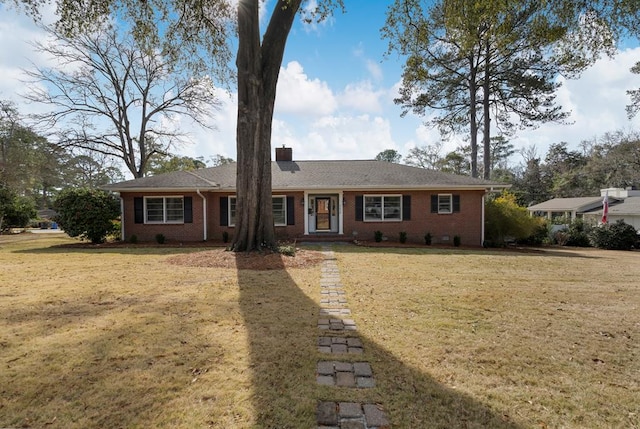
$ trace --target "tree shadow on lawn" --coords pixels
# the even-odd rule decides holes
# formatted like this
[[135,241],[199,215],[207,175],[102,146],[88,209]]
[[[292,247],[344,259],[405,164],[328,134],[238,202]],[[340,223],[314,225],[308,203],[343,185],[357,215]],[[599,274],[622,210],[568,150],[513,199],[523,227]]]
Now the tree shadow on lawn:
[[[196,380],[221,364],[226,344],[218,343],[193,321],[206,316],[193,310],[194,298],[189,296],[167,300],[160,296],[135,302],[130,299],[123,303],[109,302],[98,305],[88,303],[55,303],[48,311],[32,312],[28,310],[15,314],[0,314],[6,334],[0,337],[0,362],[3,368],[0,374],[0,427],[66,428],[199,427],[183,423],[182,410],[186,408],[191,412],[216,405],[216,399],[212,397],[201,408],[196,405],[202,402],[199,391],[194,391]],[[229,308],[221,306],[210,310],[206,317],[223,321]],[[215,302],[216,291],[210,289],[197,299]],[[206,410],[200,422],[206,422]]]
[[[486,428],[517,429],[521,427],[500,411],[493,410],[475,398],[445,386],[427,374],[416,370],[398,359],[392,350],[387,350],[377,344],[375,338],[365,338],[356,331],[350,336],[359,336],[364,345],[364,355],[340,355],[320,353],[317,349],[318,336],[327,332],[317,329],[320,307],[309,295],[320,295],[320,284],[296,285],[294,271],[290,275],[282,266],[275,270],[257,272],[243,269],[242,258],[237,258],[240,293],[240,308],[247,328],[254,390],[253,404],[256,414],[255,428],[316,428],[316,413],[318,401],[374,403],[383,407],[393,428]],[[316,383],[316,366],[318,361],[369,361],[373,370],[376,386],[369,389],[356,389],[321,386]],[[360,315],[354,313],[353,318],[358,325]]]

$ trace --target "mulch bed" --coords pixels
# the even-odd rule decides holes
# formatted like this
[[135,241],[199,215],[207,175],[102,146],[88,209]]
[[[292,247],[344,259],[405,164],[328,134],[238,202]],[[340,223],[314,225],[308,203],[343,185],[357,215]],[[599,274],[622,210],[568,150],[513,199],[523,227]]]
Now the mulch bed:
[[217,242],[168,242],[164,244],[159,244],[155,242],[140,242],[135,244],[127,242],[109,242],[98,244],[93,244],[85,241],[74,243],[58,245],[57,248],[80,249],[110,249],[125,248],[129,249],[142,248],[210,248],[210,250],[186,253],[172,256],[166,260],[169,264],[193,267],[210,267],[255,270],[272,270],[292,268],[304,268],[316,266],[322,262],[324,258],[321,252],[317,251],[296,248],[295,256],[287,256],[273,251],[233,252],[225,250],[228,244]]
[[302,249],[296,249],[295,256],[288,256],[275,252],[270,251],[254,252],[233,252],[222,249],[215,249],[172,256],[167,260],[170,264],[194,267],[208,267],[229,268],[251,270],[272,270],[292,268],[306,268],[315,266],[319,264],[325,259],[322,252]]

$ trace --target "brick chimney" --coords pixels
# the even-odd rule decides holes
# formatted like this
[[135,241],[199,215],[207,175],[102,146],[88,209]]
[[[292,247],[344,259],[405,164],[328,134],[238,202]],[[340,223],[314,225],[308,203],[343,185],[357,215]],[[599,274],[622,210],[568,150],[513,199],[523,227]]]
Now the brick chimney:
[[283,145],[281,148],[276,147],[275,151],[276,161],[292,161],[292,148],[288,148]]

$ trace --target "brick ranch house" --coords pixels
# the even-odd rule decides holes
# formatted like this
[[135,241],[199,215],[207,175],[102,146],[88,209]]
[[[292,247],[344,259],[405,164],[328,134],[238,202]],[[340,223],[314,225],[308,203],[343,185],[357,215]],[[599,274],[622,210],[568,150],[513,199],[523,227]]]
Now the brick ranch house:
[[[430,233],[434,244],[453,243],[453,236],[459,236],[463,245],[481,246],[484,240],[484,196],[489,192],[504,189],[506,185],[473,178],[386,162],[369,160],[331,161],[293,161],[291,148],[276,148],[276,160],[272,165],[273,208],[276,234],[279,239],[302,239],[309,238],[373,240],[375,231],[380,231],[391,241],[398,241],[400,232],[406,232],[408,242],[423,243],[425,234]],[[156,234],[163,234],[169,241],[221,241],[225,231],[231,238],[234,232],[235,214],[236,163],[191,171],[180,171],[111,184],[106,189],[119,193],[121,198],[122,238],[127,239],[134,235],[141,241],[154,241]]]

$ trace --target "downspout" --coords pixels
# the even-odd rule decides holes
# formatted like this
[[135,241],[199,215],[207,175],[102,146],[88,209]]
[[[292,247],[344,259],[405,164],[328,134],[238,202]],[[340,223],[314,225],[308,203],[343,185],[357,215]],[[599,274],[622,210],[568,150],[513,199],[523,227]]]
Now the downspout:
[[485,237],[485,199],[486,193],[482,195],[481,220],[481,244],[480,242],[481,247],[484,247]]
[[196,193],[202,198],[203,204],[203,241],[207,241],[207,204],[206,197],[201,193],[199,189],[196,189]]

